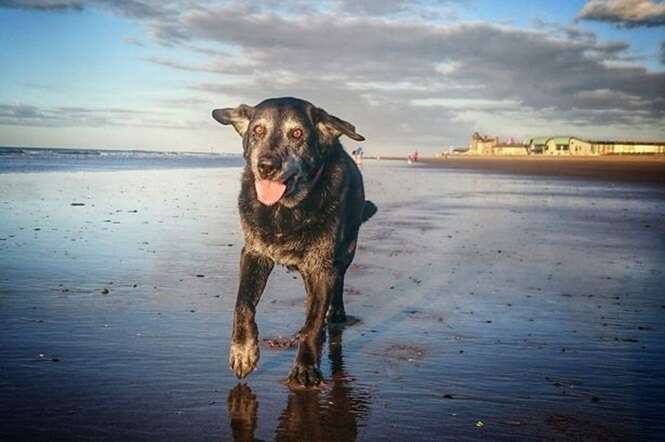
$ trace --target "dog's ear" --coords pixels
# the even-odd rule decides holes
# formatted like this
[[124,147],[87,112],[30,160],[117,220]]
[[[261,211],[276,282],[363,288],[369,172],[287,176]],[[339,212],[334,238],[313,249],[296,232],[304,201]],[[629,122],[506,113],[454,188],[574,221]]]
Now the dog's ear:
[[314,114],[314,122],[317,130],[322,138],[327,141],[332,141],[338,138],[343,134],[356,141],[363,141],[366,139],[363,136],[357,133],[355,128],[352,124],[337,117],[329,114],[324,110],[320,108],[316,108]]
[[232,124],[237,132],[243,137],[248,128],[250,121],[254,114],[255,108],[244,104],[234,108],[213,109],[212,116],[215,120],[224,125]]

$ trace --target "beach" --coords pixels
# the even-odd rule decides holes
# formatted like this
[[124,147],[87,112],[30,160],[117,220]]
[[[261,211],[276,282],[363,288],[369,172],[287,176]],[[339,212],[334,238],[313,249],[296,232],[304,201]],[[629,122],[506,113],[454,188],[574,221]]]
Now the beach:
[[262,356],[256,371],[242,384],[226,366],[242,239],[236,205],[241,168],[233,161],[224,167],[136,168],[132,170],[88,169],[0,173],[0,400],[1,440],[459,440],[659,440],[665,427],[665,272],[665,192],[658,166],[655,172],[598,172],[596,165],[573,174],[493,161],[480,166],[456,159],[431,160],[409,167],[405,161],[364,161],[366,195],[380,210],[360,231],[357,256],[347,274],[345,296],[349,323],[329,329],[320,366],[327,384],[319,390],[291,390],[284,382],[296,353],[287,343],[304,323],[304,290],[299,275],[276,267],[257,310]]
[[449,156],[422,159],[420,164],[449,169],[476,170],[482,170],[494,173],[503,173],[532,176],[566,177],[587,180],[598,180],[659,185],[665,185],[665,156],[659,155],[625,155],[591,156],[549,156],[545,155],[509,156],[447,155]]

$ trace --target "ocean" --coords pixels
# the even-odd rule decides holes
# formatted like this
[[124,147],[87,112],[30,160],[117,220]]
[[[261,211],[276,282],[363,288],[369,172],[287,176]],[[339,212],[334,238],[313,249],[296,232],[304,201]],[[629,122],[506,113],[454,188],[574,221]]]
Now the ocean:
[[48,148],[0,147],[0,173],[52,172],[59,171],[103,171],[126,170],[165,169],[210,168],[229,167],[241,167],[244,163],[242,156],[238,154],[214,153],[170,152],[135,150],[72,149]]

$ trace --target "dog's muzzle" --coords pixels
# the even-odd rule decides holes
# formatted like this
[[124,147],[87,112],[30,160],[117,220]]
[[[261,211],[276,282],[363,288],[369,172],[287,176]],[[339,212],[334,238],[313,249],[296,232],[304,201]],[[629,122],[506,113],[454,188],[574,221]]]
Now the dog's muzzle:
[[259,175],[261,179],[273,179],[277,177],[280,173],[282,169],[282,161],[280,158],[271,156],[266,156],[259,158],[257,164],[257,168]]

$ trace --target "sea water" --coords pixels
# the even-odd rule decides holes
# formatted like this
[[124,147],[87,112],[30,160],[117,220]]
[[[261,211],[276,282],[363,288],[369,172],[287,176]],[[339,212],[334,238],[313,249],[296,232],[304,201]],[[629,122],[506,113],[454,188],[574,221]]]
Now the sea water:
[[44,172],[65,171],[100,171],[156,169],[197,168],[240,167],[243,163],[241,155],[221,153],[171,152],[161,151],[82,149],[39,148],[9,147],[0,147],[0,173]]

